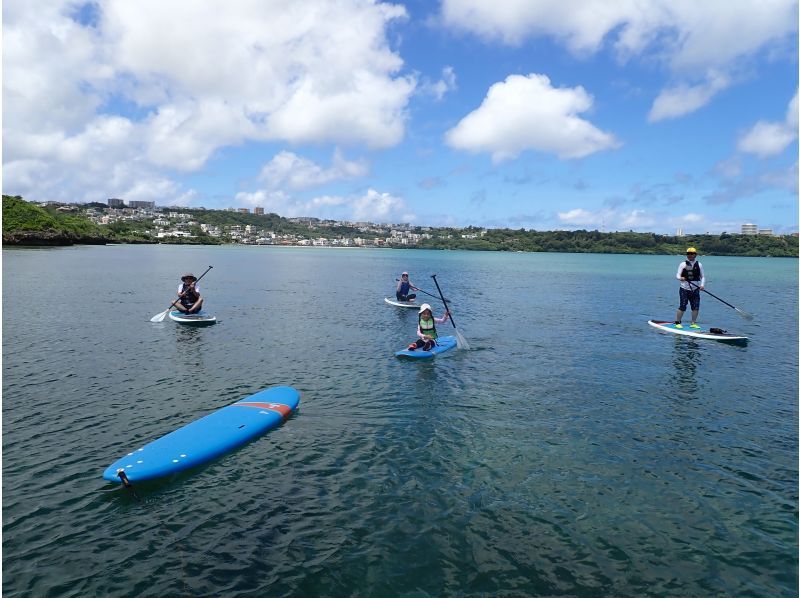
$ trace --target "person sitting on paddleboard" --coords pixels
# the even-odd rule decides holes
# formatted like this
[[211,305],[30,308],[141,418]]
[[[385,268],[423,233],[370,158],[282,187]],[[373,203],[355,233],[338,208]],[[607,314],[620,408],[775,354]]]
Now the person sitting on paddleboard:
[[677,311],[675,323],[675,328],[683,328],[681,321],[688,303],[690,304],[692,314],[690,328],[701,328],[696,322],[699,314],[700,292],[704,288],[705,280],[704,270],[702,264],[696,260],[697,250],[693,247],[688,247],[686,253],[688,258],[678,266],[677,278],[680,282],[679,295],[679,307]]
[[434,318],[429,304],[425,303],[420,306],[418,320],[418,326],[417,335],[419,338],[408,346],[408,350],[413,351],[419,348],[429,352],[436,344],[436,339],[438,336],[435,325],[446,322],[449,316],[449,311],[446,311],[444,315],[440,318]]
[[410,290],[419,290],[410,281],[408,272],[403,272],[398,282],[396,289],[396,297],[397,301],[412,301],[416,298],[416,294],[410,294]]
[[187,313],[195,313],[199,312],[202,306],[203,300],[200,294],[200,291],[196,284],[197,279],[192,273],[186,273],[181,278],[181,282],[178,287],[178,293],[179,297],[173,305],[180,311]]

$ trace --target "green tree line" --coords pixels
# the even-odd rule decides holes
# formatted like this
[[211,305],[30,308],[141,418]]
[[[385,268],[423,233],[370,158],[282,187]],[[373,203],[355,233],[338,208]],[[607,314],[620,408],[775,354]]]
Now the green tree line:
[[[431,249],[453,249],[499,251],[586,253],[683,254],[688,246],[696,246],[703,255],[798,257],[798,237],[793,235],[780,236],[723,234],[719,235],[693,235],[680,237],[650,233],[620,232],[605,233],[597,231],[533,231],[521,229],[490,229],[485,232],[475,227],[461,228],[437,228],[432,231],[432,239],[422,239],[416,247]],[[97,225],[83,216],[60,212],[54,207],[41,207],[25,201],[22,197],[3,195],[3,244],[53,244],[118,242],[137,243],[157,242],[145,232],[153,226],[145,221],[120,221],[107,225]],[[259,215],[223,210],[208,210],[180,208],[180,212],[190,214],[194,220],[216,226],[249,225],[281,234],[294,234],[311,238],[322,236],[348,236],[377,237],[346,226],[311,229],[306,225],[290,221],[274,213]],[[162,239],[158,242],[217,244],[221,241],[204,233],[196,226],[191,229],[194,239]],[[108,207],[103,204],[91,204],[99,209]],[[170,208],[162,208],[162,214],[175,210]]]
[[[439,229],[444,236],[424,240],[418,245],[423,248],[540,252],[589,253],[670,254],[683,254],[688,246],[696,246],[701,255],[755,256],[798,257],[798,236],[734,235],[724,233],[720,235],[690,235],[681,237],[648,233],[622,232],[603,233],[598,231],[579,230],[575,231],[531,231],[507,229],[491,229],[481,236],[480,229]],[[479,235],[474,239],[462,238],[462,235]]]

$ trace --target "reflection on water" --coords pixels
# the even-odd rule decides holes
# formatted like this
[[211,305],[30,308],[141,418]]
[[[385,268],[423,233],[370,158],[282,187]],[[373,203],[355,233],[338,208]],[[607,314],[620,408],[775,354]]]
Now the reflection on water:
[[695,339],[676,336],[674,343],[673,363],[674,367],[672,378],[676,391],[676,395],[680,398],[688,400],[697,398],[698,390],[696,375],[698,368],[702,366],[701,358],[702,354],[699,341]]

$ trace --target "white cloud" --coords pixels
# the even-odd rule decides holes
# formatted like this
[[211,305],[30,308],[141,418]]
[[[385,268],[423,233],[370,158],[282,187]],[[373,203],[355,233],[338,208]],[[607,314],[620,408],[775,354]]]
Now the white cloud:
[[602,209],[594,211],[581,208],[575,208],[565,212],[557,212],[556,217],[558,222],[573,228],[585,228],[590,230],[603,229],[607,231],[630,230],[652,230],[656,228],[661,228],[666,232],[665,228],[685,227],[689,226],[698,231],[706,219],[705,215],[696,213],[674,214],[668,211],[652,211],[641,209],[626,210],[618,209]]
[[607,32],[623,22],[627,15],[637,11],[636,3],[625,0],[611,3],[601,0],[585,0],[578,11],[572,4],[557,0],[504,0],[500,2],[489,0],[442,0],[442,17],[445,24],[451,27],[473,33],[487,39],[499,39],[505,43],[514,45],[522,43],[526,38],[541,35],[550,35],[563,41],[568,48],[577,53],[597,50]]
[[413,222],[416,217],[402,198],[384,192],[380,192],[370,188],[363,194],[347,196],[327,195],[317,196],[307,200],[295,197],[283,191],[258,190],[254,192],[239,192],[235,198],[237,202],[260,207],[264,207],[266,211],[274,212],[286,217],[312,216],[322,218],[356,221],[387,222]]
[[703,220],[704,216],[700,214],[694,213],[688,213],[678,217],[678,221],[688,224],[692,224],[701,222]]
[[785,122],[775,122],[759,121],[747,132],[740,137],[737,146],[740,151],[753,154],[763,158],[779,154],[798,138],[798,97],[797,92],[791,101],[787,110]]
[[[70,0],[10,1],[3,6],[3,87],[4,187],[15,192],[41,193],[25,182],[34,162],[44,162],[37,172],[57,179],[40,181],[39,190],[57,186],[77,200],[92,188],[107,188],[105,175],[119,162],[135,163],[138,176],[163,181],[171,171],[187,172],[201,169],[218,149],[248,142],[335,143],[382,149],[399,143],[404,136],[408,103],[416,87],[415,77],[402,75],[403,61],[388,45],[387,27],[408,16],[403,5],[352,0],[310,0],[294,4],[276,0],[241,0],[234,3],[142,0],[138,3],[98,0],[96,22],[85,26],[74,19],[75,4]],[[70,171],[67,166],[90,154],[94,165],[88,172]],[[99,178],[87,180],[96,169]]]
[[722,73],[729,77],[740,68],[745,60],[766,49],[778,48],[793,60],[798,18],[797,0],[771,0],[763,2],[748,0],[731,0],[725,3],[684,0],[651,0],[644,2],[633,0],[583,0],[577,9],[574,3],[554,0],[442,0],[441,16],[443,23],[450,28],[475,34],[484,38],[514,45],[538,36],[551,36],[577,55],[599,52],[606,44],[614,48],[621,61],[639,58],[649,63],[654,58],[666,67],[679,83],[659,96],[661,105],[653,108],[654,114],[681,115],[691,110],[681,112],[672,101],[682,89],[696,110],[720,90],[718,76],[709,78],[708,73]]
[[266,212],[276,213],[286,217],[309,216],[310,214],[304,211],[305,207],[302,203],[292,197],[284,191],[262,190],[258,190],[253,192],[240,192],[235,195],[235,200],[237,204],[243,204],[255,207],[263,207]]
[[705,105],[720,91],[729,86],[731,80],[724,75],[717,73],[711,73],[703,83],[695,85],[687,85],[683,84],[671,89],[663,90],[656,99],[648,115],[648,121],[655,122],[666,119],[676,118],[695,111]]
[[651,227],[656,223],[656,219],[645,210],[635,209],[625,214],[621,214],[619,220],[620,225],[624,228],[635,229],[633,228]]
[[595,224],[603,219],[603,216],[598,212],[593,212],[580,208],[576,208],[565,212],[558,212],[557,217],[561,223],[573,225],[588,225]]
[[442,78],[435,82],[431,82],[426,80],[422,80],[419,86],[419,92],[433,96],[436,101],[442,100],[445,94],[453,91],[457,88],[455,71],[451,66],[447,66],[442,69]]
[[365,195],[355,198],[351,203],[353,210],[353,219],[359,221],[386,222],[394,220],[410,221],[416,219],[408,210],[403,199],[399,198],[388,193],[382,193],[370,188]]
[[319,186],[339,180],[365,176],[368,171],[367,165],[362,161],[347,161],[338,149],[334,153],[331,167],[326,169],[312,161],[287,151],[283,151],[273,157],[273,159],[262,168],[259,179],[269,187],[274,189],[285,187],[291,190],[301,190]]
[[531,74],[527,76],[511,75],[505,81],[492,85],[480,107],[466,116],[452,129],[446,133],[446,141],[451,147],[477,152],[490,152],[494,162],[514,158],[527,149],[556,154],[561,158],[580,158],[595,152],[619,146],[613,135],[604,132],[577,115],[592,108],[593,99],[582,87],[570,88],[554,88],[546,75]]

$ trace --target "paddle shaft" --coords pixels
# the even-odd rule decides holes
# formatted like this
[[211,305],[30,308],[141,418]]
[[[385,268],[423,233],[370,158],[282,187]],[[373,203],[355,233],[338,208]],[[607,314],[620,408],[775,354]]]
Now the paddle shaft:
[[[411,286],[411,289],[414,290],[421,292],[425,294],[434,298],[441,298],[422,289],[415,287]],[[399,281],[399,278],[394,280]]]
[[453,318],[446,301],[442,293],[437,281],[435,273],[432,277],[435,283],[437,290],[439,293],[439,297],[443,303],[447,312],[448,312],[450,320],[454,328],[457,328]]
[[734,306],[722,299],[718,297],[704,288],[700,289],[697,285],[692,284],[692,282],[687,280],[687,282],[692,288],[696,288],[708,294],[721,302],[734,309],[740,311],[737,307]]

